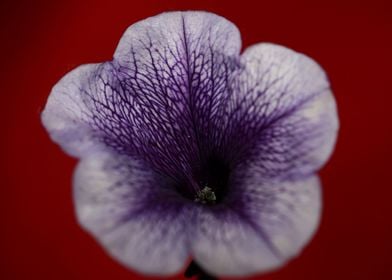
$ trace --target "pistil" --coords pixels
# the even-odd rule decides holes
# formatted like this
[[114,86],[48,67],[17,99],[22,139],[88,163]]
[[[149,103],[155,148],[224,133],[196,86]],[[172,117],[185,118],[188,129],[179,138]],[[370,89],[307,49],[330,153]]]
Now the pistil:
[[216,201],[216,196],[211,187],[205,186],[202,190],[198,191],[195,198],[194,202],[199,202],[203,204],[214,204]]

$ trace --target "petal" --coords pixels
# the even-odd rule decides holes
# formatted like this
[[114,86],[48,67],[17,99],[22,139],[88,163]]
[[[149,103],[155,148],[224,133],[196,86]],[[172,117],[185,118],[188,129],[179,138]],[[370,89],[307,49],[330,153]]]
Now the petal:
[[299,179],[280,181],[273,181],[266,183],[259,183],[263,181],[262,175],[258,174],[253,170],[249,168],[241,177],[238,181],[238,187],[231,195],[236,198],[232,206],[240,211],[260,228],[264,231],[265,235],[283,261],[297,255],[310,240],[318,226],[319,222],[322,205],[321,196],[321,184],[319,178],[315,175]]
[[260,177],[250,172],[237,191],[230,193],[233,200],[226,205],[224,209],[205,210],[200,213],[195,234],[192,245],[192,251],[197,262],[201,264],[207,271],[214,275],[237,276],[246,276],[275,269],[285,264],[289,259],[298,254],[309,241],[318,225],[321,207],[320,186],[317,177],[311,177],[306,179],[294,181],[277,182],[266,184],[261,183]]
[[42,115],[43,122],[55,141],[59,143],[68,153],[80,157],[104,146],[108,146],[123,154],[142,159],[161,172],[171,174],[173,178],[189,177],[195,165],[200,167],[203,154],[208,154],[208,150],[216,132],[213,128],[220,121],[228,97],[227,90],[229,76],[238,65],[238,56],[241,45],[239,32],[233,24],[219,16],[204,12],[174,12],[159,15],[139,22],[128,28],[121,40],[115,53],[113,61],[97,66],[86,66],[76,69],[60,81],[53,90]]
[[[329,88],[327,77],[321,67],[308,57],[283,47],[271,44],[258,44],[247,49],[241,57],[244,68],[231,85],[234,93],[231,103],[231,135],[232,146],[240,146],[240,149],[248,149],[246,156],[247,160],[253,159],[259,166],[259,171],[268,177],[302,175],[310,174],[317,170],[327,161],[333,149],[337,135],[338,123],[335,101]],[[243,139],[248,139],[245,144]]]
[[[201,11],[192,11],[188,12],[168,12],[157,15],[138,22],[130,26],[123,35],[115,52],[114,58],[122,64],[135,64],[135,57],[138,62],[148,65],[153,62],[150,58],[156,58],[166,65],[166,60],[176,60],[180,63],[188,61],[193,64],[195,59],[202,59],[199,55],[203,56],[205,52],[215,51],[229,56],[238,55],[241,47],[241,41],[240,34],[236,26],[224,18],[215,14]],[[161,55],[167,55],[167,57],[159,56]]]
[[276,267],[280,262],[279,258],[273,251],[268,243],[263,239],[263,235],[236,210],[225,207],[218,207],[211,209],[205,208],[200,211],[197,220],[192,238],[192,255],[195,261],[205,270],[211,275],[220,276],[246,276]]
[[[231,23],[222,17],[207,12],[173,12],[161,14],[130,26],[123,36],[114,55],[115,62],[119,64],[118,69],[123,86],[136,104],[145,118],[141,124],[135,124],[134,138],[142,138],[138,150],[143,152],[144,157],[155,155],[149,161],[156,167],[167,173],[172,173],[180,169],[182,174],[190,174],[195,167],[190,164],[198,166],[203,160],[204,155],[208,156],[209,150],[214,137],[214,128],[216,123],[220,122],[228,96],[227,91],[228,80],[231,74],[238,66],[239,51],[241,46],[240,35],[237,28]],[[146,151],[145,143],[151,143]],[[168,162],[161,162],[164,158]],[[182,176],[176,173],[175,177]]]
[[101,64],[87,64],[79,67],[70,72],[66,75],[53,87],[44,110],[41,115],[42,123],[48,131],[53,141],[59,143],[66,152],[74,156],[79,156],[95,148],[93,143],[92,134],[92,127],[88,124],[89,110],[84,100],[84,93],[83,88],[88,87],[89,82],[98,70]]
[[174,192],[166,178],[153,173],[141,163],[128,157],[105,153],[100,153],[89,156],[80,161],[74,176],[74,197],[77,215],[80,225],[95,237],[114,259],[131,268],[146,274],[166,275],[176,273],[182,269],[189,255],[189,249],[187,235],[191,213],[184,203],[184,199]]
[[320,169],[326,162],[332,153],[336,140],[338,123],[335,102],[331,92],[327,90],[311,100],[303,104],[300,108],[272,124],[263,132],[259,141],[257,158],[253,163],[265,177],[271,176],[280,178],[301,177],[311,174]]

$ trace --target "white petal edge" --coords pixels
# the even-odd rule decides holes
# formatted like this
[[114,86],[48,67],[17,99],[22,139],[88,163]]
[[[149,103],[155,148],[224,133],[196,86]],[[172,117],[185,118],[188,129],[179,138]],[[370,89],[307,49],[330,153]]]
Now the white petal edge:
[[186,43],[190,45],[184,48],[195,49],[202,47],[211,47],[215,50],[230,56],[234,55],[238,57],[241,47],[241,38],[239,30],[233,23],[222,17],[212,13],[201,11],[186,11],[184,12],[166,12],[140,21],[132,25],[126,30],[121,39],[114,54],[114,58],[121,63],[125,63],[130,61],[132,51],[136,51],[140,55],[146,50],[146,46],[150,44],[155,47],[160,47],[169,48],[175,51],[178,43]]
[[84,103],[82,96],[83,94],[81,89],[87,86],[90,78],[95,75],[101,64],[87,64],[77,67],[68,73],[53,87],[41,116],[42,123],[50,135],[52,140],[57,143],[69,154],[76,157],[80,157],[93,151],[99,149],[92,139],[92,130],[86,121],[86,114],[89,110]]

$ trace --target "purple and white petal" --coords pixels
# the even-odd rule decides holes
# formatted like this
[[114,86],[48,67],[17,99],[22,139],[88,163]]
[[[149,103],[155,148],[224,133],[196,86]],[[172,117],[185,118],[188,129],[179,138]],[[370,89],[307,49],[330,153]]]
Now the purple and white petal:
[[188,235],[189,228],[192,224],[190,220],[192,216],[190,210],[186,205],[184,199],[171,189],[169,179],[156,174],[141,163],[131,158],[107,153],[96,153],[80,161],[74,176],[74,198],[77,217],[81,226],[94,236],[116,260],[125,265],[142,273],[156,275],[167,275],[176,273],[182,269],[189,256]]
[[45,108],[41,116],[42,122],[49,133],[53,141],[58,143],[68,154],[79,157],[97,148],[92,137],[93,129],[89,124],[89,109],[87,105],[84,101],[84,88],[96,85],[91,81],[99,69],[101,64],[86,64],[78,67],[67,74],[54,86],[47,101]]
[[308,175],[318,170],[328,159],[334,146],[337,134],[338,124],[335,102],[329,87],[329,83],[324,72],[318,64],[308,57],[281,46],[270,44],[258,44],[247,49],[241,57],[244,68],[238,71],[238,77],[232,80],[231,86],[233,94],[229,109],[230,114],[228,130],[227,131],[230,141],[227,145],[243,152],[242,157],[249,161],[253,159],[259,166],[259,172],[263,173],[265,177],[294,176]]
[[263,179],[249,172],[248,176],[237,182],[242,185],[230,193],[231,200],[227,201],[226,205],[203,209],[199,214],[195,234],[192,240],[192,252],[196,261],[211,274],[229,276],[245,276],[275,269],[283,265],[291,258],[298,255],[313,235],[318,225],[321,207],[320,183],[317,177],[310,177],[306,179],[293,181],[262,183]]
[[[121,39],[113,57],[122,64],[133,64],[135,59],[134,55],[147,65],[151,63],[150,51],[154,58],[169,60],[173,59],[180,63],[186,63],[186,60],[199,59],[203,59],[204,54],[213,51],[223,53],[228,56],[239,55],[241,47],[241,40],[238,28],[232,23],[223,17],[215,14],[201,11],[194,12],[191,11],[187,12],[165,12],[138,22],[130,26],[126,31]],[[160,57],[166,53],[168,57]],[[146,55],[145,57],[141,56],[142,53]]]
[[155,166],[163,171],[181,176],[178,171],[188,176],[192,173],[193,165],[199,165],[214,140],[216,122],[220,122],[228,96],[227,91],[229,77],[239,64],[239,53],[241,46],[240,34],[235,26],[224,18],[210,13],[200,12],[172,12],[159,15],[139,22],[128,28],[120,42],[114,56],[121,82],[138,111],[134,110],[131,114],[142,117],[132,121],[137,149]]
[[319,224],[320,216],[322,207],[321,188],[321,183],[317,176],[311,176],[305,179],[299,179],[276,182],[271,182],[260,185],[260,178],[253,176],[249,181],[245,180],[242,192],[243,210],[246,214],[258,227],[264,231],[266,237],[279,255],[281,259],[282,264],[291,258],[297,256],[308,243],[313,236]]
[[220,205],[215,207],[207,207],[199,209],[191,242],[192,246],[192,256],[198,264],[211,275],[220,276],[245,276],[272,269],[280,265],[280,258],[263,238],[260,230],[247,220],[247,218],[235,209]]
[[90,150],[92,142],[95,149],[102,144],[110,147],[120,153],[144,159],[154,168],[177,177],[188,177],[192,172],[192,163],[200,163],[205,152],[214,140],[216,124],[224,113],[224,107],[227,101],[227,88],[230,75],[239,65],[238,57],[241,45],[238,29],[226,19],[213,14],[202,12],[174,12],[159,15],[139,22],[128,28],[120,42],[112,62],[108,62],[91,69],[86,66],[76,69],[59,82],[53,90],[43,113],[43,121],[55,141],[65,148],[68,153],[80,157],[84,154],[84,150]]
[[318,226],[322,207],[321,194],[321,184],[319,178],[315,175],[282,181],[281,180],[264,182],[262,175],[249,168],[245,173],[234,174],[233,184],[237,184],[238,188],[233,188],[229,204],[240,211],[263,230],[266,237],[284,261],[300,253],[302,249],[310,240]]

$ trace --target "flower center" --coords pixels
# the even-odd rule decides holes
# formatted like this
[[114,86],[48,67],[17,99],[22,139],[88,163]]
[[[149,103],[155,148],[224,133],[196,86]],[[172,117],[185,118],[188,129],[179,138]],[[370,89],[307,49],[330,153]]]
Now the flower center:
[[231,171],[229,164],[219,156],[212,155],[195,165],[191,175],[173,183],[173,185],[177,193],[183,197],[192,201],[207,205],[213,205],[221,203],[225,198],[229,190],[229,179]]
[[197,168],[194,173],[194,178],[197,183],[198,187],[196,193],[193,193],[194,201],[204,204],[208,205],[212,205],[220,203],[225,197],[228,191],[230,169],[227,163],[220,157],[214,154],[212,154],[203,161],[200,166],[202,168]]
[[215,194],[213,190],[207,186],[205,186],[202,190],[198,191],[195,198],[195,202],[199,202],[203,204],[213,204],[216,202],[216,198]]

